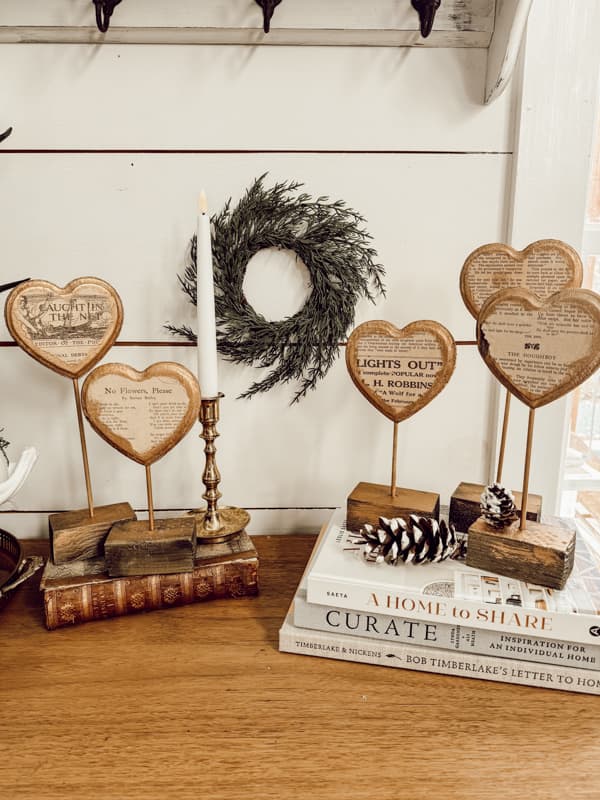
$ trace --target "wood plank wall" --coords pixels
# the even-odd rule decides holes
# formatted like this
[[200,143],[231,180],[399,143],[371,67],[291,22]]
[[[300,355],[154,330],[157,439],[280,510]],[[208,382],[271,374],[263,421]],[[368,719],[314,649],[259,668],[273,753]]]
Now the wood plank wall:
[[[63,283],[79,275],[94,274],[113,283],[125,302],[122,343],[106,357],[140,367],[169,358],[195,368],[194,349],[177,345],[162,326],[169,321],[193,322],[193,312],[178,288],[177,278],[194,225],[198,190],[204,186],[214,210],[229,197],[238,198],[254,177],[268,171],[270,180],[299,179],[311,194],[343,198],[364,215],[387,274],[387,300],[358,307],[357,321],[382,317],[400,326],[419,318],[439,319],[459,339],[472,339],[474,326],[459,297],[458,276],[465,256],[480,244],[505,238],[507,193],[513,150],[513,89],[489,107],[482,106],[486,60],[485,49],[408,48],[79,45],[0,45],[0,129],[13,125],[15,134],[0,147],[0,224],[2,247],[0,280],[32,275]],[[289,388],[247,401],[235,399],[256,373],[221,362],[223,401],[219,454],[224,500],[251,509],[254,533],[314,530],[332,507],[340,505],[358,480],[388,481],[392,427],[351,386],[341,357],[321,386],[297,407],[288,407]],[[0,512],[0,525],[25,536],[44,535],[48,511],[83,506],[85,497],[71,385],[11,346],[3,322],[0,328],[3,425],[14,457],[29,442],[40,448],[39,464],[10,509]],[[473,348],[461,347],[455,376],[446,391],[423,412],[400,426],[398,476],[402,485],[439,491],[445,503],[459,480],[487,480],[493,435],[494,401],[490,377]],[[166,511],[197,506],[201,496],[202,442],[193,434],[156,466],[154,473],[156,507]],[[89,430],[87,434],[97,503],[129,500],[138,510],[145,507],[143,471],[110,449]],[[289,261],[284,254],[269,258],[268,281],[259,275],[249,290],[272,311],[285,298]]]

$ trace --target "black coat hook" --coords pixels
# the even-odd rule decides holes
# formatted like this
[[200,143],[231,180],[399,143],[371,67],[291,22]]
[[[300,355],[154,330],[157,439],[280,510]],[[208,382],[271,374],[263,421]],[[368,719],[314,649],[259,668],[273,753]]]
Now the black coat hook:
[[0,285],[0,293],[7,291],[19,285],[24,282],[30,281],[30,278],[25,278]]
[[108,31],[110,23],[110,19],[116,6],[122,1],[120,0],[93,0],[95,5],[96,17],[96,23],[98,28],[102,33],[106,33]]
[[412,0],[412,5],[419,15],[420,21],[421,36],[424,38],[428,37],[432,30],[435,16],[441,4],[441,0]]
[[8,138],[12,132],[12,127],[9,127],[7,130],[2,133],[0,133],[0,142],[1,142]]
[[265,33],[269,33],[270,29],[270,24],[274,11],[275,7],[281,3],[281,0],[256,0],[256,3],[263,9],[263,29]]

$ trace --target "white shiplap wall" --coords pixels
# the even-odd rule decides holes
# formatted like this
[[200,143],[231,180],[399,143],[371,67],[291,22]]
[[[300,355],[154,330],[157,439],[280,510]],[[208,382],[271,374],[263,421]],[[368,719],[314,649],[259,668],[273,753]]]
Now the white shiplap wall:
[[[298,178],[310,193],[343,198],[364,214],[387,273],[388,298],[376,306],[360,305],[357,321],[381,316],[400,326],[420,317],[440,320],[460,339],[472,339],[473,324],[460,299],[457,279],[465,256],[478,244],[505,238],[507,186],[511,168],[514,89],[488,107],[482,106],[487,51],[481,49],[277,48],[104,45],[0,45],[0,130],[12,123],[15,134],[0,147],[0,224],[2,247],[2,280],[29,274],[62,283],[87,273],[112,281],[124,300],[126,315],[121,340],[138,344],[117,348],[107,357],[140,367],[168,358],[194,366],[194,349],[173,346],[162,325],[168,321],[194,319],[175,281],[194,225],[197,193],[204,186],[214,209],[231,195],[236,199],[254,177],[268,170],[272,179]],[[318,390],[298,406],[288,407],[289,390],[278,390],[248,402],[234,399],[253,377],[252,371],[222,363],[223,406],[219,453],[224,500],[255,509],[252,532],[315,529],[328,508],[342,503],[357,480],[388,480],[392,427],[353,389],[341,358]],[[82,506],[85,499],[71,386],[15,349],[1,347],[3,391],[1,420],[16,452],[30,442],[40,449],[40,462],[15,502],[16,509],[0,516],[0,524],[24,536],[44,534],[47,511]],[[402,485],[439,491],[444,503],[459,480],[487,480],[495,419],[490,377],[473,348],[461,347],[455,376],[445,392],[424,411],[400,426],[398,476]],[[192,434],[154,469],[155,499],[161,509],[189,508],[200,503],[203,443]],[[98,503],[127,499],[140,509],[145,503],[143,472],[88,432],[92,473]],[[276,296],[281,289],[274,283],[266,292]],[[0,341],[9,339],[2,323]]]

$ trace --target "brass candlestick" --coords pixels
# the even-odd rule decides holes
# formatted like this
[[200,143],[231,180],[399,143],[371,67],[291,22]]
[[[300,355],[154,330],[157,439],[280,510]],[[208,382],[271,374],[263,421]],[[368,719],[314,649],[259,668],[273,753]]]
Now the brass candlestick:
[[221,392],[217,397],[209,398],[202,398],[199,417],[202,427],[201,437],[205,442],[204,452],[206,459],[202,479],[206,488],[202,498],[206,501],[206,509],[192,512],[197,517],[197,541],[205,543],[218,543],[228,540],[244,529],[250,521],[250,514],[244,509],[226,506],[219,508],[218,503],[221,494],[218,488],[221,478],[216,462],[216,450],[215,441],[218,436],[217,425],[219,421],[219,401],[224,396]]

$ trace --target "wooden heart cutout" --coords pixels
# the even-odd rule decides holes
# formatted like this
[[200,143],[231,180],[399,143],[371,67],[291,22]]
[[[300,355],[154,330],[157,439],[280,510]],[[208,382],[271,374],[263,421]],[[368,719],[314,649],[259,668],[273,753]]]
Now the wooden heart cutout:
[[20,347],[40,363],[66,377],[77,378],[89,371],[108,351],[116,339],[121,329],[123,320],[123,307],[119,296],[113,287],[104,281],[90,276],[71,281],[63,289],[45,280],[33,280],[25,282],[13,289],[6,302],[5,311],[6,323],[11,334]]
[[414,322],[400,329],[385,321],[371,321],[363,323],[354,330],[348,340],[346,351],[346,364],[352,380],[361,393],[382,413],[395,423],[410,417],[430,402],[447,384],[454,370],[456,359],[456,346],[453,338],[445,327],[435,321],[423,320]]
[[591,376],[600,365],[600,296],[586,289],[565,289],[542,301],[532,293],[522,289],[506,289],[492,296],[481,310],[478,321],[477,334],[479,351],[490,370],[507,389],[531,408],[538,408],[566,394]]
[[198,418],[200,403],[200,393],[198,383],[194,375],[180,364],[169,362],[159,362],[140,372],[128,365],[117,363],[106,364],[96,368],[87,377],[82,388],[82,403],[84,412],[93,429],[112,446],[131,459],[146,466],[155,462],[172,449],[190,430]]
[[583,267],[578,252],[560,240],[547,239],[534,242],[520,252],[502,243],[488,244],[478,248],[468,256],[461,271],[460,288],[463,300],[472,316],[476,319],[482,307],[492,295],[501,290],[511,288],[525,288],[543,300],[561,289],[581,287],[583,276]]

